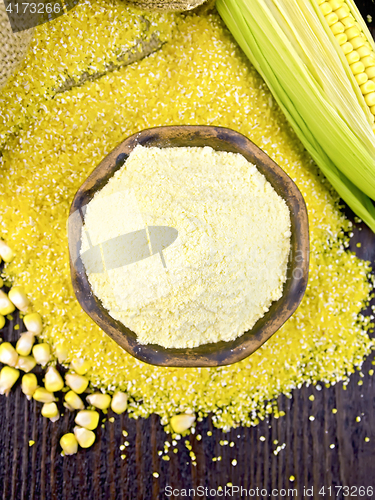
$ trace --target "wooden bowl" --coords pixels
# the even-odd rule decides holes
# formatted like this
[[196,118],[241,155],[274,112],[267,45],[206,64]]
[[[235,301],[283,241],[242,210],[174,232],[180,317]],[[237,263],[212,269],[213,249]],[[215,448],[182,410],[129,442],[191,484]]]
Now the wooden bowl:
[[[71,206],[68,229],[69,239],[71,278],[75,294],[80,304],[85,311],[100,327],[122,347],[133,356],[147,363],[163,366],[186,367],[198,367],[228,365],[239,361],[250,355],[275,333],[294,312],[301,301],[305,291],[308,279],[309,247],[308,217],[303,197],[295,184],[284,171],[261,150],[247,138],[231,129],[207,126],[168,126],[145,130],[126,139],[103,160],[87,179],[77,192]],[[258,169],[272,185],[277,193],[285,200],[290,211],[292,236],[286,281],[282,297],[271,305],[270,309],[249,331],[232,341],[207,344],[195,348],[169,349],[156,345],[143,345],[138,342],[136,334],[121,323],[111,317],[100,301],[92,292],[80,255],[80,243],[82,223],[71,223],[74,214],[91,201],[96,192],[100,190],[124,163],[130,153],[139,144],[146,147],[197,147],[210,146],[215,150],[240,153],[250,162],[256,165]]]

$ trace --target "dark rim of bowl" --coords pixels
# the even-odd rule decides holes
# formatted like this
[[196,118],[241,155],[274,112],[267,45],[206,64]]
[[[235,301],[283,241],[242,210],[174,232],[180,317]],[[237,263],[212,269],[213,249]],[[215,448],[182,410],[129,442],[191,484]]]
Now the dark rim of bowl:
[[80,249],[81,226],[69,223],[68,228],[71,276],[74,291],[82,308],[102,329],[130,354],[142,361],[153,365],[177,367],[202,367],[228,365],[240,361],[250,355],[275,333],[296,310],[303,297],[307,285],[309,261],[309,242],[308,219],[305,202],[297,186],[285,172],[259,148],[243,135],[228,128],[208,126],[185,126],[160,127],[144,130],[127,138],[105,158],[90,175],[76,193],[71,206],[70,217],[89,202],[97,191],[99,191],[125,162],[131,151],[139,144],[146,147],[158,147],[209,146],[216,150],[240,153],[250,162],[256,165],[258,169],[272,185],[277,193],[285,200],[290,211],[292,230],[291,244],[286,281],[282,297],[271,305],[270,309],[251,329],[232,341],[207,344],[195,348],[169,349],[153,344],[143,345],[138,342],[136,334],[120,322],[112,318],[97,297],[93,294],[79,253]]

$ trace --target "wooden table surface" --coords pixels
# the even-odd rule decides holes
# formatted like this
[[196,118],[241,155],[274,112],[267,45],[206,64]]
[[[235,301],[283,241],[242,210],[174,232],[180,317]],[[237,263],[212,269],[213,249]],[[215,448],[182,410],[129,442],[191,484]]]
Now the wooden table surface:
[[[214,428],[209,418],[197,425],[197,432],[203,435],[201,442],[191,435],[189,440],[197,458],[197,465],[193,467],[184,443],[178,443],[179,452],[171,455],[169,463],[162,460],[158,453],[167,438],[157,417],[135,420],[123,415],[116,418],[114,423],[106,422],[104,429],[98,428],[96,445],[71,457],[60,457],[59,437],[73,428],[73,416],[67,412],[55,425],[40,415],[40,404],[26,399],[18,386],[8,397],[0,397],[0,498],[4,500],[22,499],[45,500],[49,499],[74,500],[141,500],[175,498],[222,498],[206,490],[198,496],[166,495],[165,487],[169,485],[180,490],[201,487],[210,489],[230,483],[248,490],[247,496],[234,494],[225,498],[338,498],[372,498],[371,489],[375,487],[375,379],[368,374],[375,356],[371,355],[363,365],[363,385],[358,386],[359,374],[353,375],[347,389],[343,390],[342,383],[320,390],[304,387],[293,392],[293,398],[279,397],[279,405],[286,413],[285,417],[262,422],[256,427],[234,429],[225,434]],[[361,257],[375,263],[375,235],[363,225],[360,232],[357,227],[350,247]],[[16,318],[1,331],[3,339],[17,340],[13,324],[22,322]],[[372,14],[375,20],[375,0],[357,1],[364,15]],[[123,428],[129,433],[126,459],[122,461],[119,446],[124,443]],[[218,444],[223,439],[236,442],[233,448]],[[213,462],[212,457],[222,455],[222,461]],[[275,454],[276,447],[284,444],[285,448]],[[298,490],[283,493],[282,488]],[[153,477],[154,470],[161,475],[157,478]],[[355,246],[359,240],[362,244],[361,249]],[[314,402],[308,399],[312,393],[315,397]],[[232,465],[232,459],[237,459],[237,466]],[[29,440],[35,441],[34,446],[29,446]],[[295,476],[295,482],[289,480],[290,476]],[[207,431],[212,431],[212,437],[207,436]],[[311,415],[315,417],[314,421],[308,420]]]

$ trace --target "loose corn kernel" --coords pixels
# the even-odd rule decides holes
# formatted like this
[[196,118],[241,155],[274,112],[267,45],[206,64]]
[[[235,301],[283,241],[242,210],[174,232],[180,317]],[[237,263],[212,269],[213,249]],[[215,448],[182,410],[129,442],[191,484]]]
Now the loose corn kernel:
[[358,61],[351,65],[350,64],[350,68],[354,76],[365,71],[365,68],[362,62],[360,61]]
[[12,344],[8,342],[3,342],[0,346],[0,362],[2,363],[13,367],[16,366],[18,359],[18,355]]
[[335,37],[340,46],[347,42],[347,35],[346,37],[345,33],[338,33],[340,34],[336,34]]
[[39,313],[29,313],[31,314],[26,314],[23,319],[25,325],[28,331],[30,331],[36,335],[39,335],[42,331],[42,319]]
[[87,389],[89,381],[88,380],[85,376],[74,374],[67,373],[65,376],[65,380],[67,385],[75,392],[78,394],[82,393]]
[[366,104],[370,107],[374,106],[375,104],[375,92],[371,92],[364,96]]
[[4,326],[6,321],[5,322],[5,318],[4,316],[0,314],[0,328],[1,330]]
[[328,26],[331,26],[337,22],[338,22],[338,16],[333,12],[332,12],[325,16],[325,18],[328,24]]
[[55,402],[50,402],[52,403],[44,403],[43,407],[42,408],[41,413],[45,418],[49,418],[52,422],[54,422],[58,420],[60,416],[58,408]]
[[350,65],[354,63],[359,61],[360,59],[359,55],[356,50],[355,52],[354,50],[345,56],[349,64]]
[[0,394],[4,395],[5,394],[7,395],[19,377],[20,373],[17,369],[7,366],[6,366],[1,369],[0,374]]
[[181,414],[173,416],[170,420],[170,423],[172,428],[175,433],[180,434],[185,431],[189,429],[193,424],[195,420],[195,416],[190,414]]
[[83,448],[88,448],[92,446],[94,444],[96,436],[95,435],[93,431],[77,426],[74,429],[74,434],[77,440],[79,445]]
[[93,410],[82,410],[77,413],[75,420],[76,424],[89,430],[93,430],[98,427],[99,419],[99,414],[97,411]]
[[63,379],[58,371],[55,367],[51,366],[47,369],[45,376],[45,387],[48,391],[53,392],[61,391],[64,386],[64,382]]
[[43,366],[47,364],[50,360],[51,359],[50,346],[46,343],[41,343],[33,346],[32,352],[37,363]]
[[21,370],[27,373],[29,372],[36,366],[36,362],[33,356],[19,356],[16,368]]
[[[331,30],[334,35],[339,35],[337,34],[343,33],[345,32],[345,28],[343,24],[340,21],[335,24],[331,26]],[[348,37],[347,37],[348,39],[350,38]]]
[[0,314],[4,316],[5,316],[12,313],[15,309],[15,307],[8,297],[8,296],[4,291],[0,290]]
[[71,361],[70,366],[77,374],[82,375],[86,374],[87,372],[91,367],[91,363],[87,360],[82,359],[78,358],[75,358]]
[[63,435],[60,440],[60,445],[64,453],[64,455],[73,455],[77,453],[78,449],[78,442],[74,434],[72,433],[68,433],[64,435]]
[[344,55],[346,55],[352,52],[353,50],[353,46],[350,42],[346,42],[341,46],[342,52],[343,50]]
[[324,2],[319,6],[322,13],[325,17],[328,13],[329,15],[332,11],[332,8],[328,2]]
[[29,400],[32,397],[38,387],[38,383],[36,375],[32,373],[30,373],[23,376],[22,379],[21,387],[22,391],[27,397]]
[[98,393],[94,393],[87,396],[86,399],[90,405],[91,405],[99,409],[104,410],[109,408],[111,403],[111,398],[108,394]]
[[35,341],[35,337],[34,333],[30,332],[26,332],[22,334],[18,340],[16,345],[16,349],[17,353],[23,356],[27,356],[30,354]]
[[368,82],[368,77],[366,73],[361,73],[357,75],[355,75],[355,77],[356,81],[359,86],[363,85],[367,80]]
[[66,360],[68,356],[69,352],[68,348],[66,344],[61,342],[55,346],[55,353],[59,363],[61,364],[66,361]]
[[15,286],[9,291],[8,296],[11,301],[20,311],[25,312],[26,312],[30,303],[29,299],[28,299],[24,290],[21,286]]
[[0,240],[0,255],[3,260],[7,263],[11,261],[13,257],[13,252],[11,248],[2,240]]
[[38,387],[35,391],[32,398],[39,402],[46,403],[50,403],[55,401],[56,399],[54,395],[54,394],[42,387]]
[[65,400],[69,408],[69,409],[76,410],[83,410],[84,408],[84,404],[81,398],[75,392],[71,390],[72,391],[67,392],[65,396]]
[[128,404],[128,398],[126,393],[119,391],[113,395],[111,403],[111,408],[115,413],[120,414],[126,411]]
[[372,80],[368,80],[367,82],[360,86],[361,91],[363,95],[365,95],[375,91],[375,84]]

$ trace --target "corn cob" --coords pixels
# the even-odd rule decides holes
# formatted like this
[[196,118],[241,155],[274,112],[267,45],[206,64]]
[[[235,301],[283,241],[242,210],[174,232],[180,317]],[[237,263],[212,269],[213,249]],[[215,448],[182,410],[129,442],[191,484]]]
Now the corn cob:
[[264,79],[301,141],[338,193],[358,215],[375,231],[375,208],[371,200],[375,199],[375,136],[374,132],[375,80],[375,44],[367,27],[353,1],[348,0],[217,0],[216,6],[221,16],[252,63]]

